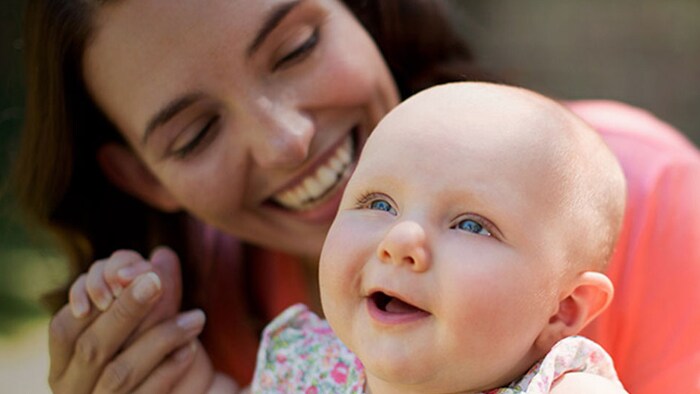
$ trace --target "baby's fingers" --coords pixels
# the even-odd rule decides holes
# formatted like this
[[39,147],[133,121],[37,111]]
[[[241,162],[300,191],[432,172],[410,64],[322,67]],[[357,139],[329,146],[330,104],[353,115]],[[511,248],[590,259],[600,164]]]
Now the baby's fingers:
[[86,281],[86,289],[90,299],[101,311],[105,311],[111,304],[113,300],[113,296],[112,291],[107,284],[104,277],[104,268],[107,260],[100,260],[92,264],[87,274]]
[[124,288],[128,286],[136,277],[153,269],[152,265],[145,260],[141,255],[136,252],[128,250],[120,250],[113,253],[106,262],[104,269],[104,279],[111,290],[114,296],[118,296]]
[[84,273],[74,282],[69,291],[69,302],[72,315],[77,319],[83,318],[89,314],[90,310],[90,302],[86,288],[86,276]]

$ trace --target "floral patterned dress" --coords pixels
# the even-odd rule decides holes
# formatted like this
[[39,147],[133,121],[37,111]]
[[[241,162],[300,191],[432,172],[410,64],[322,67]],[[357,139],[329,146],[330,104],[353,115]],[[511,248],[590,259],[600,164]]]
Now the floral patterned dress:
[[[303,305],[297,304],[287,309],[266,327],[258,354],[256,370],[251,389],[251,393],[365,393],[365,376],[362,363],[334,334],[328,324]],[[531,368],[526,375],[506,387],[490,390],[483,394],[539,394],[548,393],[553,382],[567,372],[585,372],[599,375],[619,383],[611,358],[600,346],[585,338],[576,336],[566,338],[557,343],[546,357]]]

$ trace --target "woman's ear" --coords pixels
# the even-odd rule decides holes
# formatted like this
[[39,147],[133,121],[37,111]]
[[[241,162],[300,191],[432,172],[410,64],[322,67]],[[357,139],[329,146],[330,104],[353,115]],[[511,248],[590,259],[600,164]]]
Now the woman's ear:
[[606,275],[598,272],[587,271],[582,273],[576,278],[573,286],[569,292],[565,293],[559,303],[557,311],[551,317],[545,328],[537,339],[536,346],[546,352],[557,342],[565,337],[577,334],[596,317],[607,308],[612,299],[614,291],[612,283]]
[[97,155],[97,160],[102,171],[109,181],[124,192],[159,210],[166,212],[175,212],[181,209],[180,205],[160,182],[134,153],[127,146],[112,142],[105,144],[98,148]]

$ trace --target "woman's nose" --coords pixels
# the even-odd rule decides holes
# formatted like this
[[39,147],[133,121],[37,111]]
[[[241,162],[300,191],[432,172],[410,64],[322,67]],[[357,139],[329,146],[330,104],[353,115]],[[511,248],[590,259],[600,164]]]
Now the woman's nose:
[[430,259],[426,233],[423,227],[415,221],[401,221],[389,230],[380,243],[378,247],[377,254],[380,261],[386,263],[400,265],[405,265],[417,272],[422,272],[428,269],[430,265]]
[[267,168],[293,168],[304,162],[308,155],[310,144],[315,132],[315,127],[313,119],[309,114],[292,107],[279,106],[266,101],[258,103],[254,124],[252,154],[253,158],[260,167]]

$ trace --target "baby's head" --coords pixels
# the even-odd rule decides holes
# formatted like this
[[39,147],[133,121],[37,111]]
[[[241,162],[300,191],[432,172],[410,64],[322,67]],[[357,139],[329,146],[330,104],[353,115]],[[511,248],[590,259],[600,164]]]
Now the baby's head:
[[456,391],[479,391],[504,385],[521,375],[561,338],[575,334],[606,307],[612,296],[612,283],[601,273],[611,254],[624,214],[625,182],[619,165],[594,131],[558,103],[527,90],[485,83],[456,83],[431,88],[406,100],[383,119],[370,137],[345,192],[340,209],[326,239],[320,262],[321,293],[324,311],[335,332],[364,363],[371,389],[379,393],[390,387],[401,392]]

